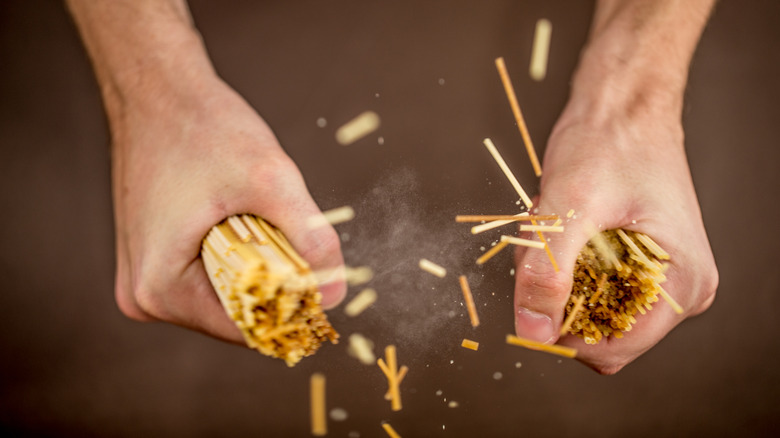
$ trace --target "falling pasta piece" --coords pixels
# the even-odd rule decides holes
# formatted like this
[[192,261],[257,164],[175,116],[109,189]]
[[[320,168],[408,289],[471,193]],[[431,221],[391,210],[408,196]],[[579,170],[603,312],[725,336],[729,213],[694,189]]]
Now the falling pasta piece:
[[546,245],[544,242],[525,239],[515,237],[511,236],[503,235],[501,237],[501,242],[505,242],[516,245],[539,249],[544,249]]
[[[401,366],[397,374],[397,385],[401,386],[400,385],[408,372],[408,368],[406,365],[402,366]],[[392,400],[392,394],[389,389],[387,390],[385,394],[385,400],[389,401]]]
[[472,326],[475,327],[479,326],[480,322],[477,314],[476,309],[473,298],[467,279],[463,274],[459,278],[460,285],[463,293]]
[[575,212],[574,209],[571,209],[567,212],[566,217],[568,218],[572,218],[572,216],[573,216]]
[[493,143],[490,138],[486,138],[482,141],[486,147],[520,197],[527,208],[530,209],[534,204],[522,187],[502,157]]
[[374,111],[365,111],[339,128],[336,132],[336,140],[342,145],[348,145],[362,138],[378,129],[380,125],[380,118]]
[[365,365],[370,365],[377,361],[373,351],[374,343],[359,333],[353,333],[349,338],[349,342],[348,353]]
[[324,374],[319,373],[315,373],[311,375],[310,382],[311,423],[311,429],[312,435],[319,436],[323,436],[327,434],[326,406],[325,401],[325,387],[326,383]]
[[[541,177],[542,171],[536,152],[533,145],[526,125],[513,87],[507,71],[505,63],[502,57],[495,59],[495,63],[501,79],[514,116],[535,173],[537,177]],[[532,206],[527,204],[528,208]]]
[[462,347],[476,351],[478,350],[479,344],[478,342],[464,338],[462,341],[461,345]]
[[475,261],[478,265],[482,265],[494,256],[504,248],[510,244],[507,242],[500,242],[494,246],[494,247],[487,251]]
[[323,285],[339,281],[345,281],[351,286],[357,286],[369,282],[373,277],[373,270],[368,266],[360,266],[356,267],[346,266],[339,266],[341,267],[323,269],[313,272],[315,279],[316,277],[317,284]]
[[320,228],[329,224],[331,225],[335,225],[349,221],[353,219],[355,215],[354,209],[350,206],[344,206],[325,211],[322,215],[312,216],[307,220],[307,224],[310,229]]
[[370,281],[373,277],[373,271],[370,267],[366,266],[356,267],[349,267],[349,266],[345,268],[345,278],[349,285],[354,286],[366,283]]
[[520,231],[523,232],[527,231],[528,232],[564,232],[564,226],[546,225],[520,225]]
[[390,438],[401,438],[401,437],[393,428],[389,423],[383,421],[382,426],[382,427]]
[[537,81],[541,81],[545,78],[547,69],[550,41],[551,37],[552,25],[550,21],[546,19],[539,19],[536,24],[532,53],[529,71],[531,78]]
[[419,268],[431,274],[441,278],[445,277],[447,272],[445,268],[427,259],[424,258],[419,260]]
[[546,352],[570,358],[575,358],[577,354],[577,350],[573,348],[557,345],[550,345],[516,336],[511,334],[506,336],[506,341],[508,344],[520,346],[533,350]]
[[391,407],[392,411],[399,411],[402,407],[399,388],[400,380],[396,354],[396,346],[391,344],[385,348],[385,356],[388,362],[386,362],[381,358],[377,359],[377,364],[385,375],[388,381],[388,392],[390,393]]
[[345,314],[352,317],[357,316],[374,303],[377,299],[377,294],[375,290],[371,288],[366,288],[353,298],[345,307]]
[[[502,226],[507,224],[515,222],[515,220],[497,220],[478,225],[471,228],[471,234],[478,234],[482,232]],[[517,217],[528,216],[528,212],[526,212],[515,215]]]
[[521,221],[532,221],[539,220],[537,221],[555,220],[560,218],[556,215],[530,215],[526,212],[515,215],[460,215],[456,216],[456,222],[462,223],[463,222],[497,221],[506,221],[510,222]]

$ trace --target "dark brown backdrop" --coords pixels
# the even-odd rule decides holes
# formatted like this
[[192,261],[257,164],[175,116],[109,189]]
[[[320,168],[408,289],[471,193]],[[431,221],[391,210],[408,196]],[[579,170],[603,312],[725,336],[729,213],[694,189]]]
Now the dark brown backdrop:
[[[684,119],[690,163],[721,275],[718,299],[709,312],[678,327],[658,346],[614,377],[600,377],[578,363],[505,346],[502,336],[512,330],[510,258],[505,253],[480,270],[471,263],[489,240],[474,238],[450,221],[454,214],[469,211],[511,211],[512,192],[479,142],[488,135],[503,145],[519,145],[506,156],[526,187],[539,190],[521,146],[492,61],[499,54],[506,58],[536,143],[541,148],[566,99],[568,81],[587,32],[592,3],[577,1],[422,1],[192,2],[193,13],[220,73],[260,111],[299,165],[315,198],[323,209],[351,203],[359,218],[340,227],[348,263],[374,265],[381,302],[356,319],[348,319],[337,309],[330,316],[342,333],[363,332],[381,345],[397,342],[401,361],[412,369],[403,386],[404,410],[393,414],[381,396],[385,382],[376,367],[364,367],[345,355],[345,345],[329,346],[293,369],[248,351],[167,325],[134,323],[120,316],[112,297],[114,254],[109,182],[108,136],[94,80],[72,24],[59,1],[9,0],[0,3],[0,190],[1,222],[0,429],[21,434],[125,436],[216,436],[241,433],[256,436],[306,436],[308,432],[307,377],[314,370],[328,374],[328,406],[346,409],[348,421],[330,423],[330,436],[382,436],[380,421],[389,420],[403,436],[566,436],[767,435],[779,433],[778,310],[778,159],[780,2],[722,0],[705,34],[694,61]],[[443,282],[420,273],[413,264],[426,255],[470,276],[484,324],[473,333],[459,304],[455,278]],[[554,25],[549,77],[542,83],[531,82],[526,73],[534,22],[540,17],[550,18]],[[333,129],[366,108],[382,115],[384,145],[372,138],[346,148],[334,144]],[[457,346],[465,334],[482,342],[477,354]],[[319,116],[328,120],[326,129],[315,126]],[[451,410],[444,399],[460,403]]]

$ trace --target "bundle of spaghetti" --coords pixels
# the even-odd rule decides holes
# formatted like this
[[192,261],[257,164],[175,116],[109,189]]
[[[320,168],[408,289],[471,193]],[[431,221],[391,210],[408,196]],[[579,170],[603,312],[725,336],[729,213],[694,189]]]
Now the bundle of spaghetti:
[[666,280],[665,272],[669,255],[647,235],[627,230],[618,229],[604,231],[590,240],[579,254],[573,276],[573,285],[570,299],[566,306],[564,318],[568,318],[572,312],[576,312],[567,331],[584,339],[586,343],[593,344],[610,335],[619,338],[632,329],[637,311],[644,315],[658,299],[660,294],[678,314],[684,310],[659,286]]
[[328,340],[336,344],[339,336],[321,309],[321,297],[316,280],[307,262],[300,257],[280,231],[262,219],[251,215],[231,216],[212,228],[202,244],[201,255],[209,278],[225,311],[241,331],[248,346],[266,355],[282,359],[292,367],[304,357],[315,353],[322,343]]

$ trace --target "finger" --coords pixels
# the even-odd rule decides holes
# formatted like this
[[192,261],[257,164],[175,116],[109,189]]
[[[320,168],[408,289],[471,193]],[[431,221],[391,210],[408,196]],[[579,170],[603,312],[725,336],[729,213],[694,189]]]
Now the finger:
[[[584,220],[571,220],[566,225],[563,233],[544,233],[548,245],[560,269],[557,272],[544,249],[527,248],[518,258],[515,292],[515,324],[517,335],[541,342],[552,343],[558,339],[558,329],[561,325],[565,306],[570,295],[572,284],[572,275],[578,254],[589,238],[587,227],[583,226]],[[543,195],[539,204],[539,214],[567,212],[570,207],[547,201]]]
[[[314,271],[343,268],[344,262],[338,235],[335,230],[322,216],[322,212],[311,197],[299,172],[294,165],[283,171],[280,177],[281,187],[277,193],[275,205],[269,205],[266,200],[258,202],[256,214],[260,215],[280,229],[299,253],[311,266]],[[320,286],[323,308],[332,308],[341,302],[346,294],[346,284],[342,278]],[[324,224],[320,226],[311,226],[312,222]]]
[[178,279],[176,284],[171,285],[167,290],[161,291],[143,289],[136,291],[136,299],[139,306],[151,317],[204,333],[219,339],[242,345],[246,344],[243,337],[233,321],[228,316],[212,287],[201,261],[198,259],[188,266]]
[[127,264],[128,259],[125,250],[125,246],[120,238],[117,241],[117,263],[115,281],[115,301],[122,314],[131,319],[141,322],[147,322],[154,321],[155,318],[142,309],[137,302],[133,293],[129,280],[131,277],[129,273],[129,268]]
[[612,336],[602,339],[598,344],[587,344],[580,338],[576,336],[565,336],[558,343],[577,349],[577,359],[599,373],[606,375],[613,375],[657,344],[676,325],[680,322],[679,316],[671,309],[667,307],[659,307],[638,318],[630,331],[623,332],[623,337],[619,339]]

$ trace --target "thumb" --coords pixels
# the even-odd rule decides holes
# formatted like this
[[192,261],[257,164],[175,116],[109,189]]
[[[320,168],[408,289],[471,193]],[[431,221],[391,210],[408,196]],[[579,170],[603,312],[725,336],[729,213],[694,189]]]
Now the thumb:
[[[559,214],[564,220],[564,233],[544,233],[543,235],[559,269],[557,272],[545,249],[527,248],[518,259],[515,290],[515,327],[518,336],[546,343],[553,343],[559,338],[559,329],[562,324],[564,309],[569,298],[573,282],[572,275],[578,255],[582,247],[587,243],[589,236],[583,220],[564,218],[570,207],[547,201],[542,197],[538,208],[539,214]],[[536,232],[532,238],[539,239]]]
[[[280,178],[284,182],[276,186],[279,190],[272,203],[262,201],[258,203],[261,216],[282,231],[292,246],[310,265],[313,271],[328,270],[343,268],[344,263],[339,237],[335,230],[324,218],[321,211],[310,195],[299,171],[293,166],[289,166]],[[341,279],[319,285],[322,296],[322,306],[327,309],[337,306],[346,296],[346,283]],[[314,227],[314,223],[321,224]]]

